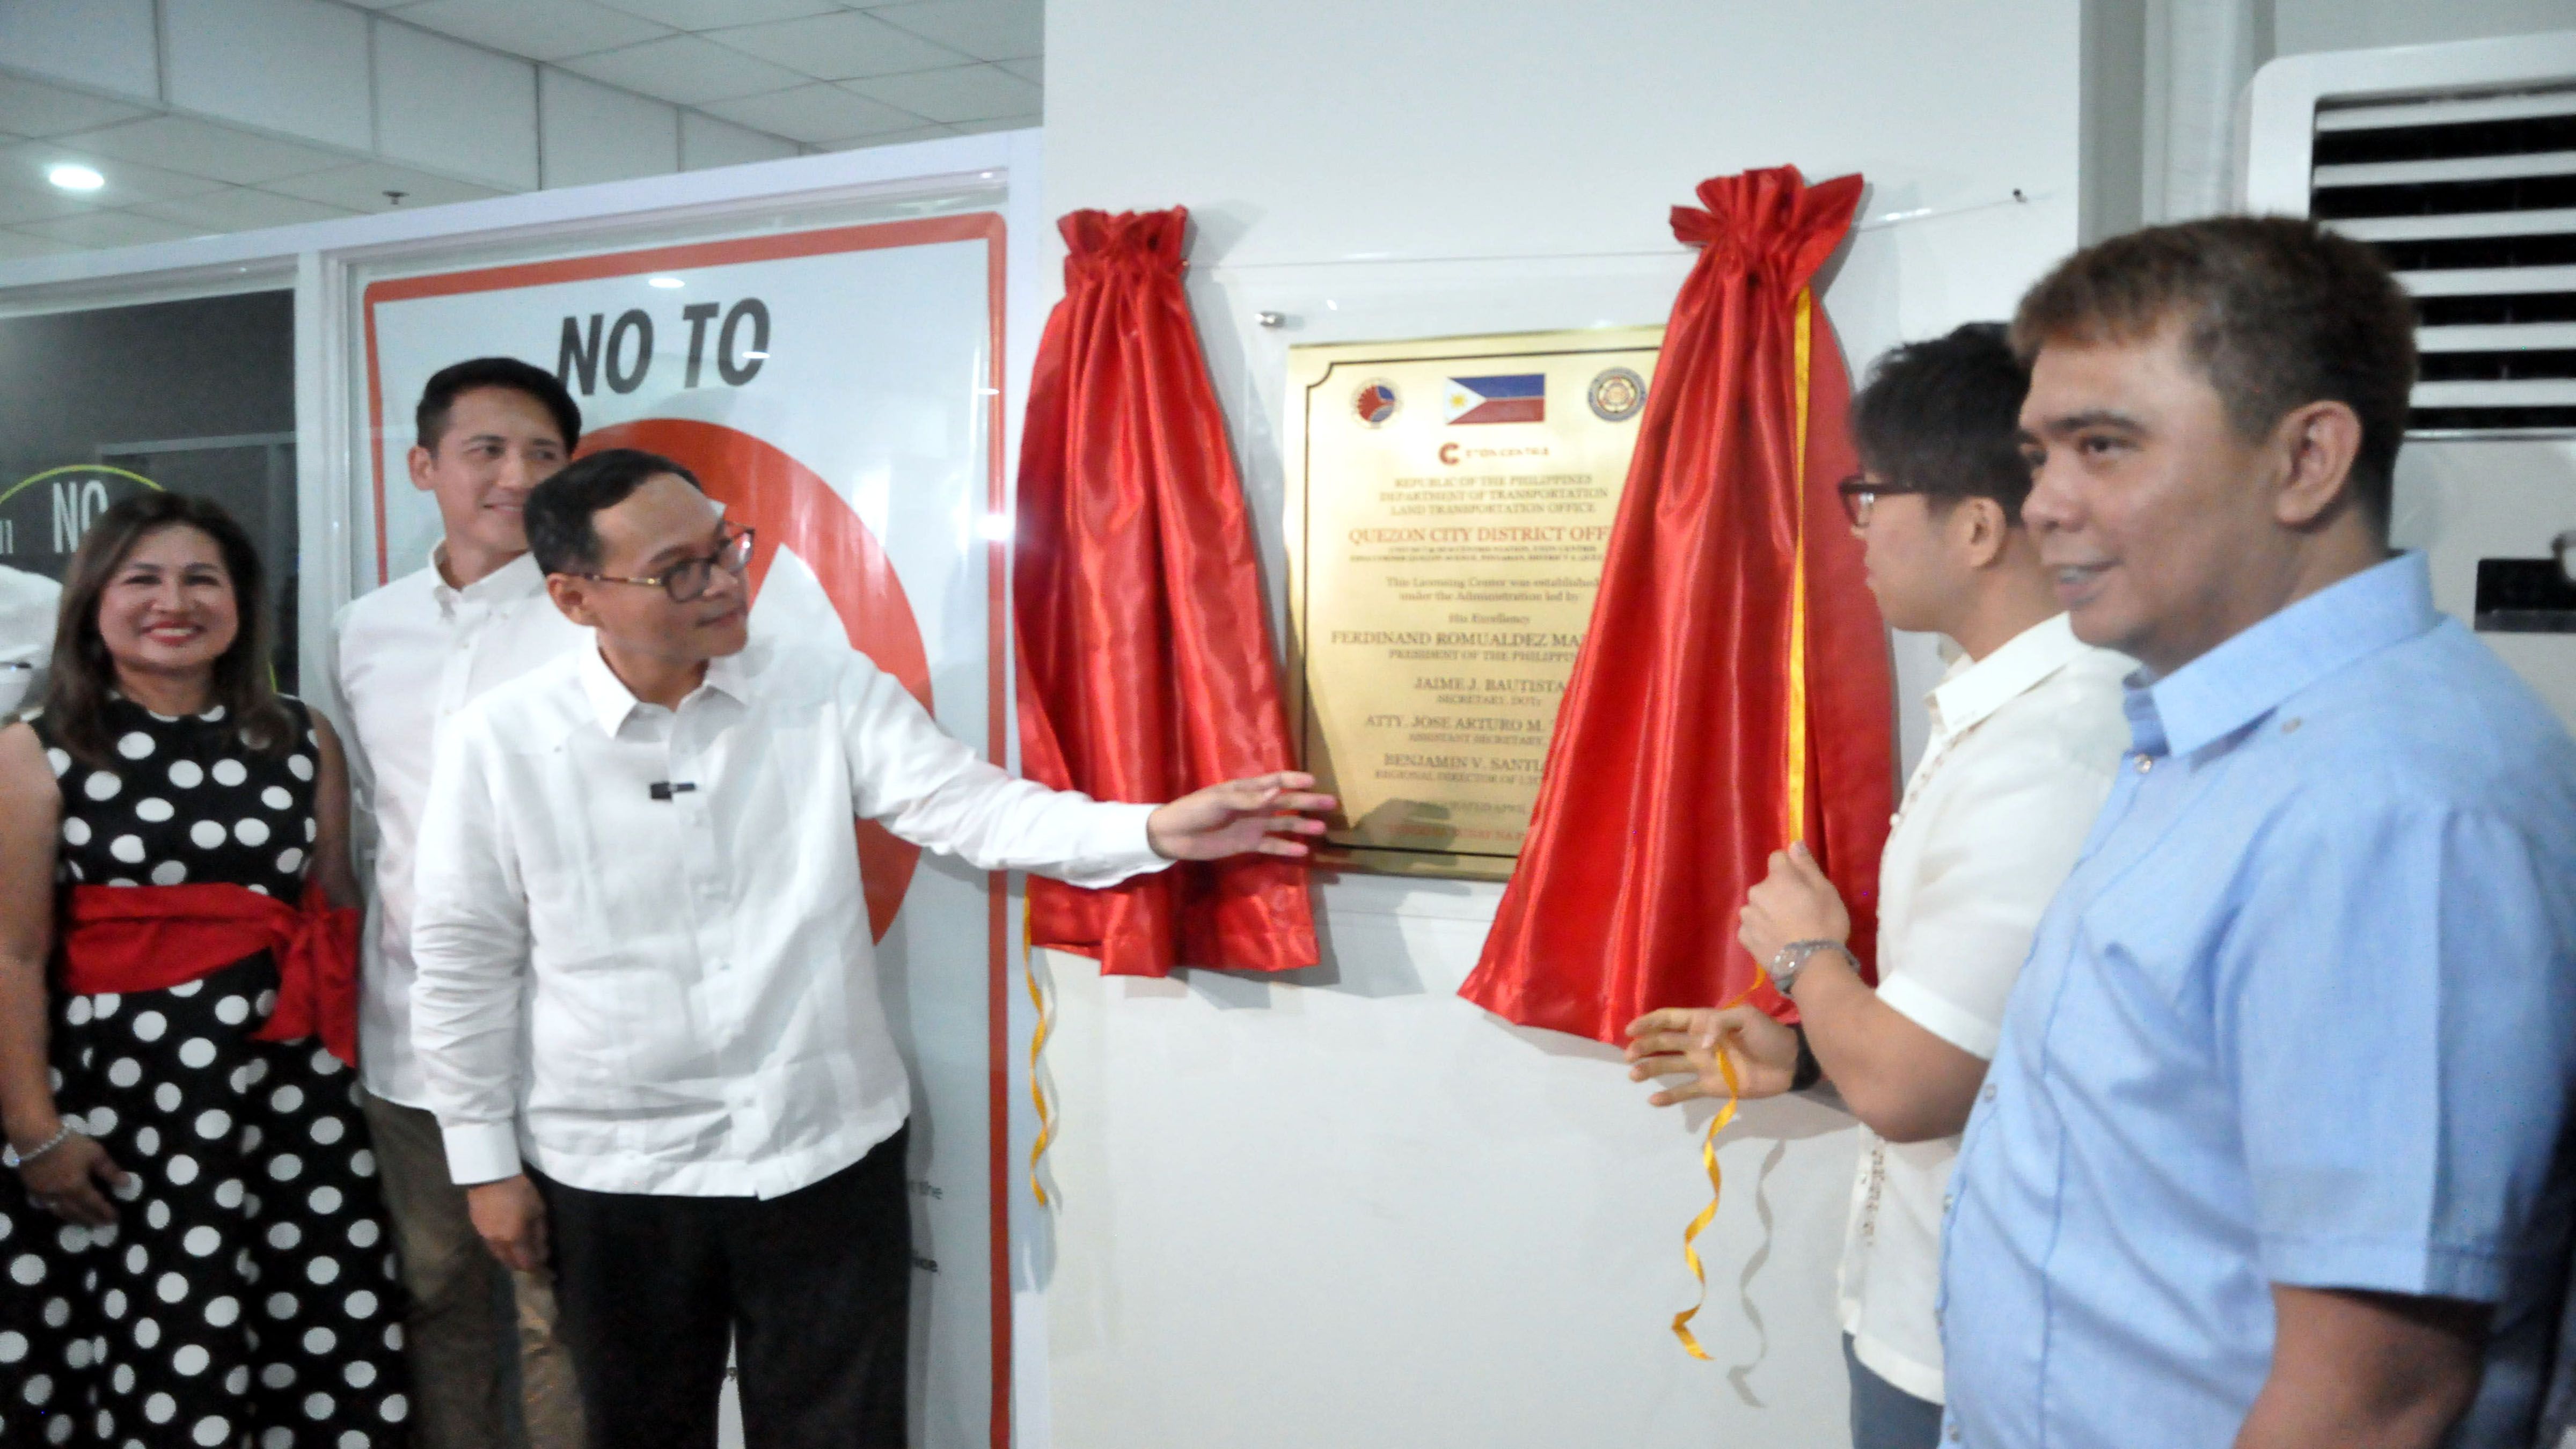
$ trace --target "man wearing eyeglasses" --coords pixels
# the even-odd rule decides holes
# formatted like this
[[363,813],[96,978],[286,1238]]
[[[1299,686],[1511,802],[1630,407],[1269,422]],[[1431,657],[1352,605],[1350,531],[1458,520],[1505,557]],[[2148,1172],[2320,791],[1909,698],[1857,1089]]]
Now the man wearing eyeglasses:
[[1864,1127],[1839,1285],[1854,1449],[1932,1449],[1940,1437],[1944,1368],[1936,1311],[1941,1213],[1961,1131],[1998,1043],[2004,1006],[2039,918],[2110,788],[2125,737],[2119,683],[2130,661],[2076,640],[2020,513],[2031,479],[2015,433],[2027,378],[1998,324],[1976,324],[1884,355],[1853,406],[1853,433],[1867,471],[1841,485],[1845,509],[1866,546],[1867,581],[1891,626],[1946,635],[1963,654],[1928,699],[1932,739],[1911,780],[1882,856],[1878,987],[1870,989],[1843,945],[1851,924],[1843,903],[1802,844],[1777,854],[1742,908],[1740,941],[1802,1013],[1794,1030],[1751,1007],[1657,1010],[1630,1026],[1632,1077],[1688,1072],[1695,1078],[1652,1098],[1660,1106],[1727,1090],[1714,1051],[1728,1052],[1746,1096],[1769,1096],[1828,1077]]
[[753,1444],[904,1445],[910,1214],[902,1184],[909,1088],[879,995],[852,817],[988,869],[1036,870],[1083,886],[1106,886],[1177,859],[1304,853],[1332,801],[1295,773],[1224,782],[1167,805],[1101,803],[1013,778],[943,733],[903,686],[858,654],[747,638],[749,532],[731,527],[677,462],[621,449],[575,462],[529,496],[526,531],[554,602],[597,640],[466,709],[442,740],[417,871],[415,1033],[451,1164],[487,1244],[516,1268],[552,1261],[595,1447],[712,1449],[728,1339],[735,1344],[746,1433]]

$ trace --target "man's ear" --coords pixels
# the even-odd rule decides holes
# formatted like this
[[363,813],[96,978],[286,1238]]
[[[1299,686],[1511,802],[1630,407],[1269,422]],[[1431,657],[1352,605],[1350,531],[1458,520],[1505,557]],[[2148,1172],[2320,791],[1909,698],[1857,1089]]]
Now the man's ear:
[[1971,568],[1980,569],[1990,567],[2003,557],[2009,543],[2010,527],[2001,504],[1992,498],[1972,495],[1953,503],[1947,525],[1955,544],[1963,550],[1965,560]]
[[2322,521],[2352,492],[2351,473],[2363,433],[2360,420],[2348,403],[2321,400],[2292,410],[2274,427],[2274,440],[2284,462],[2272,509],[2278,523],[2298,529]]
[[433,491],[434,485],[430,476],[430,470],[435,454],[429,449],[415,444],[406,454],[407,467],[410,480],[415,489],[425,492]]
[[591,607],[588,592],[588,581],[563,574],[547,574],[545,584],[549,597],[563,615],[577,625],[588,628],[599,628],[599,621]]

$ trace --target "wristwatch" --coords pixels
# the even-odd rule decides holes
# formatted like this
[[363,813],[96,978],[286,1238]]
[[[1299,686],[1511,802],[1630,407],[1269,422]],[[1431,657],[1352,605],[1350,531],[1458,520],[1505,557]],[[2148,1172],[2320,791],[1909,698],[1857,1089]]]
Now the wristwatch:
[[1829,939],[1812,939],[1788,943],[1777,952],[1769,964],[1767,972],[1775,989],[1783,996],[1790,995],[1794,981],[1815,953],[1829,949],[1843,955],[1858,969],[1858,961],[1843,943]]

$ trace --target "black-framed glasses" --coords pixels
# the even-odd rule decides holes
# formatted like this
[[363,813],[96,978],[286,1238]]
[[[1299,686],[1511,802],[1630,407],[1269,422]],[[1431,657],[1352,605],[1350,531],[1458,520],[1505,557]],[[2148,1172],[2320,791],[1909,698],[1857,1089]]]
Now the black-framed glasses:
[[1850,524],[1856,529],[1865,527],[1876,499],[1894,495],[1923,493],[1921,488],[1872,479],[1865,473],[1854,473],[1837,484],[1837,493]]
[[747,527],[729,532],[712,553],[682,561],[654,576],[633,577],[586,573],[579,576],[587,580],[660,587],[674,603],[691,603],[704,595],[717,568],[739,577],[745,574],[753,554],[755,531]]

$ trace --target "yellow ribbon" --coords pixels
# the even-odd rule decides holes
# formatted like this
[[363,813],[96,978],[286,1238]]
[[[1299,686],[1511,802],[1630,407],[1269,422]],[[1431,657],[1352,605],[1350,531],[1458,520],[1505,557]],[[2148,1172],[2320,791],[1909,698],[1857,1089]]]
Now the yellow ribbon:
[[1802,287],[1795,300],[1794,367],[1793,553],[1784,803],[1784,831],[1787,841],[1802,839],[1805,825],[1807,743],[1807,605],[1804,566],[1804,521],[1807,503],[1806,461],[1812,345],[1812,291]]
[[[1687,1326],[1706,1303],[1706,1272],[1695,1247],[1695,1238],[1712,1223],[1718,1211],[1722,1188],[1722,1174],[1715,1147],[1716,1136],[1735,1119],[1740,1105],[1740,1079],[1724,1044],[1717,1046],[1716,1061],[1728,1091],[1725,1102],[1713,1118],[1702,1140],[1702,1162],[1711,1187],[1711,1200],[1690,1223],[1683,1236],[1684,1256],[1699,1289],[1698,1298],[1691,1307],[1676,1314],[1670,1327],[1689,1355],[1706,1362],[1710,1357]],[[1721,1010],[1741,1004],[1767,980],[1767,973],[1758,965],[1753,983]]]
[[1051,1030],[1053,1012],[1050,999],[1040,986],[1034,954],[1033,935],[1024,923],[1024,977],[1037,1017],[1029,1051],[1031,1092],[1040,1125],[1029,1158],[1029,1180],[1036,1202],[1043,1208],[1052,1206],[1041,1177],[1040,1163],[1054,1136],[1054,1113],[1040,1074],[1040,1057]]
[[[1791,595],[1783,834],[1788,842],[1803,838],[1805,822],[1807,731],[1807,634],[1804,554],[1805,474],[1812,350],[1813,293],[1803,287],[1795,297],[1794,360],[1793,561]],[[1726,1100],[1703,1135],[1702,1160],[1712,1199],[1690,1222],[1683,1237],[1684,1256],[1699,1291],[1695,1303],[1673,1317],[1671,1329],[1689,1355],[1704,1362],[1711,1358],[1687,1326],[1705,1304],[1707,1287],[1704,1267],[1694,1241],[1716,1218],[1722,1194],[1722,1176],[1715,1145],[1717,1135],[1735,1119],[1740,1105],[1740,1081],[1734,1064],[1722,1043],[1715,1058],[1727,1089]],[[1758,962],[1753,984],[1721,1010],[1741,1004],[1765,983],[1767,974]]]

